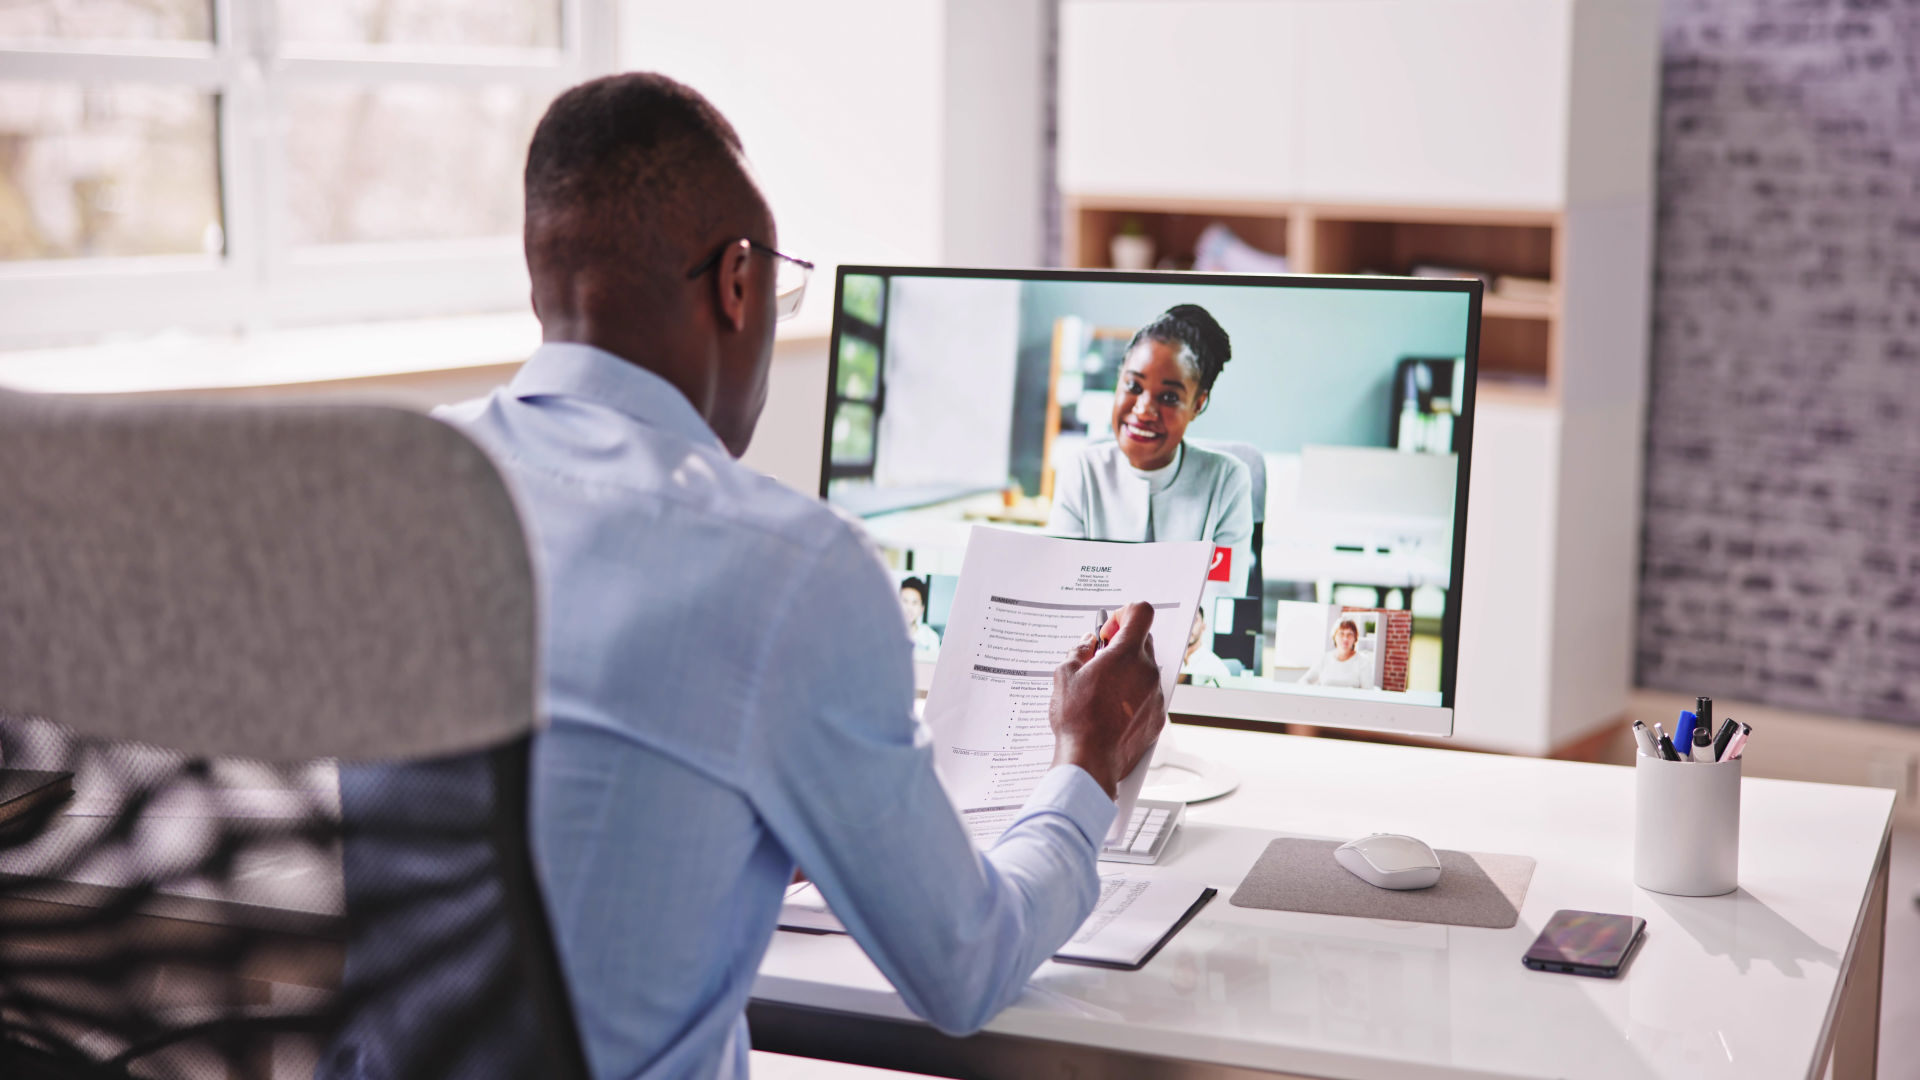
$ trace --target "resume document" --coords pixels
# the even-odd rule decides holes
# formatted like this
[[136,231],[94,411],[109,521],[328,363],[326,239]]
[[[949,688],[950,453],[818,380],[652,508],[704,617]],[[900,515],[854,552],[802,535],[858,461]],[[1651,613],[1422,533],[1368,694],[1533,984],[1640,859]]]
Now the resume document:
[[[1011,825],[1052,763],[1054,740],[1047,716],[1054,671],[1074,647],[1130,602],[1149,601],[1155,610],[1152,634],[1165,697],[1171,699],[1214,547],[1206,541],[1131,544],[1067,539],[975,526],[968,544],[924,712],[935,746],[936,768],[970,833],[984,847]],[[1114,832],[1125,830],[1152,754],[1119,787]]]

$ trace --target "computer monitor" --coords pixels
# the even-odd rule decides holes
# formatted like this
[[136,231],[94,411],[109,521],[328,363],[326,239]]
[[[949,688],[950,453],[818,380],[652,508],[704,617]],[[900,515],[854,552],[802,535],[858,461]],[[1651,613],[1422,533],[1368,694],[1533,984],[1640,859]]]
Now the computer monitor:
[[[1294,723],[1445,737],[1452,733],[1481,284],[1466,280],[841,266],[837,282],[820,494],[861,521],[894,572],[923,687],[930,678],[968,537],[977,523],[1109,540],[1215,540],[1215,566],[1192,626],[1156,627],[1156,633],[1189,633],[1191,649],[1170,711],[1268,728]],[[1205,366],[1228,354],[1199,408]]]

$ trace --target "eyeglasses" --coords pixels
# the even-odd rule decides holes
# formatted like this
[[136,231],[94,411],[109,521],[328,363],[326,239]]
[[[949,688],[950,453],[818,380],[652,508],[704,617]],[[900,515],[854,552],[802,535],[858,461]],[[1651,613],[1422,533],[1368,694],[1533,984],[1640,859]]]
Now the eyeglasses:
[[[770,256],[776,260],[775,296],[776,304],[776,320],[783,321],[792,318],[799,310],[814,263],[788,255],[751,239],[745,239],[751,249]],[[716,267],[727,249],[740,241],[736,239],[724,242],[706,259],[687,273],[686,280],[694,280]]]

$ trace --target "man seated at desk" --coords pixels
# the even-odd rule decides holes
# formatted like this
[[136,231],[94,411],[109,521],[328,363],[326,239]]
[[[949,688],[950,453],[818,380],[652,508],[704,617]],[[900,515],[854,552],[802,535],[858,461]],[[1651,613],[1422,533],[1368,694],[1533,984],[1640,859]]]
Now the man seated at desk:
[[1111,794],[1165,722],[1145,603],[1127,607],[1104,648],[1092,634],[1057,671],[1052,702],[1055,763],[1016,825],[987,853],[977,853],[934,774],[930,742],[913,718],[913,671],[896,589],[857,528],[824,506],[738,464],[765,402],[775,319],[797,308],[804,264],[778,252],[774,222],[728,122],[696,92],[658,75],[628,74],[589,82],[557,98],[534,134],[526,168],[526,252],[545,342],[504,389],[440,413],[489,449],[515,488],[543,585],[547,728],[536,742],[531,811],[534,852],[590,1062],[598,1076],[703,1077],[744,1075],[749,1047],[743,1007],[797,862],[913,1010],[950,1033],[977,1029],[1018,994],[1033,970],[1081,924],[1097,898],[1096,849],[1115,812]]

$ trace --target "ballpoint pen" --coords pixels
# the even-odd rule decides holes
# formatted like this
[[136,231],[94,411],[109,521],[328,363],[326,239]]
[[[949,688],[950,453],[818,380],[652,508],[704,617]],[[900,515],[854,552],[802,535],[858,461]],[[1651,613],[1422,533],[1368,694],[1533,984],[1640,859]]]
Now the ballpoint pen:
[[1639,752],[1646,756],[1656,758],[1660,757],[1657,744],[1652,734],[1643,721],[1635,720],[1632,725],[1631,732],[1636,742]]
[[1661,756],[1664,760],[1673,761],[1683,760],[1679,754],[1670,738],[1664,734],[1660,734],[1658,742],[1658,748]]
[[1713,760],[1725,760],[1728,745],[1740,726],[1731,718],[1726,718],[1714,739],[1713,747],[1714,753]]
[[1723,760],[1729,760],[1739,758],[1752,730],[1750,725],[1742,723],[1739,730],[1732,738],[1729,743]]

